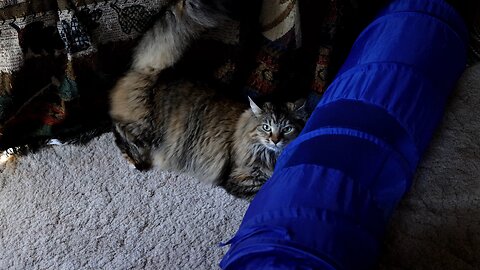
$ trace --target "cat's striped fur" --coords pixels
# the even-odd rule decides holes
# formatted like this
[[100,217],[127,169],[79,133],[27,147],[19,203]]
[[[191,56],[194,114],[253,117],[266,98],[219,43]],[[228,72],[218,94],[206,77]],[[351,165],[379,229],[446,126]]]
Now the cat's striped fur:
[[214,1],[186,0],[175,4],[171,9],[143,38],[135,54],[135,59],[131,69],[117,84],[111,94],[111,114],[115,127],[116,143],[127,158],[139,169],[147,169],[153,165],[163,169],[186,173],[208,182],[222,186],[230,193],[239,197],[252,197],[271,175],[277,158],[283,149],[301,130],[306,120],[306,114],[302,102],[274,105],[268,102],[260,108],[250,99],[250,105],[224,98],[208,87],[184,81],[166,82],[157,78],[161,70],[174,64],[188,45],[190,39],[201,33],[204,29],[218,25],[225,18],[220,8],[215,9]]

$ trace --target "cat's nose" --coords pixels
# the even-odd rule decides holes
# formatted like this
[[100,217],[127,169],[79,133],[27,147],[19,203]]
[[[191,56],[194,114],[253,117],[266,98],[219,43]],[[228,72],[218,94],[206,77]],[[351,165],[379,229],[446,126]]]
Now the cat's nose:
[[280,138],[276,136],[273,136],[271,139],[272,142],[276,145],[280,140]]

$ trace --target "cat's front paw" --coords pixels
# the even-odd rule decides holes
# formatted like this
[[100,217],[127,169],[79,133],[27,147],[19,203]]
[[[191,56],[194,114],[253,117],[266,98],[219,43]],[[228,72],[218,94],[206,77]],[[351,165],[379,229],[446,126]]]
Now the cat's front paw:
[[232,175],[229,179],[220,185],[227,191],[227,192],[236,197],[249,200],[253,199],[253,198],[263,185],[266,182],[267,178],[263,177],[255,177],[251,175]]

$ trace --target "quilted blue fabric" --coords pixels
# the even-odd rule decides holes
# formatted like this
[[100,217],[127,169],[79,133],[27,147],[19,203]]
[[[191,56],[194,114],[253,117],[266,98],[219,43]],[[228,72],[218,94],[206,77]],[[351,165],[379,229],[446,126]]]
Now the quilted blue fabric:
[[467,30],[461,18],[442,0],[398,0],[390,3],[359,36],[342,68],[318,104],[299,138],[290,144],[280,158],[272,177],[263,187],[252,202],[235,237],[227,243],[232,245],[220,264],[222,269],[375,269],[386,226],[397,204],[409,188],[418,163],[443,115],[444,107],[450,93],[466,65]]

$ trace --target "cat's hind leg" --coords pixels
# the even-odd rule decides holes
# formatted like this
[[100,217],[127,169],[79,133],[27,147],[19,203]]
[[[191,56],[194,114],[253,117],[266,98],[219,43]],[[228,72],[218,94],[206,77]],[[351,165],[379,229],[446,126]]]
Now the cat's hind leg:
[[134,165],[136,169],[142,171],[150,169],[152,166],[150,151],[150,148],[141,141],[137,139],[129,132],[128,132],[126,127],[118,124],[115,124],[113,131],[115,138],[115,142],[118,147],[127,161]]
[[151,164],[149,150],[144,137],[150,130],[151,126],[152,94],[153,90],[151,87],[156,79],[155,77],[135,72],[130,72],[118,81],[116,86],[110,94],[110,113],[114,126],[113,132],[115,136],[115,141],[125,158],[139,170],[146,170],[150,168]]
[[156,81],[156,76],[135,72],[129,72],[117,82],[116,86],[112,90],[110,94],[110,115],[115,123],[129,123],[137,122],[149,117],[152,101],[153,90],[152,87]]

